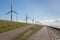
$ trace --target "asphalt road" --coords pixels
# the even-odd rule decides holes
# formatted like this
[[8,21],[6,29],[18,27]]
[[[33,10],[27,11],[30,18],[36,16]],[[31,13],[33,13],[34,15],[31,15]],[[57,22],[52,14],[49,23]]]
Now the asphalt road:
[[[52,29],[49,28],[45,26],[43,28],[36,33],[34,34],[29,38],[26,40],[60,40],[60,36],[56,34],[58,33],[56,32]],[[60,34],[60,33],[59,32],[59,34]]]
[[57,30],[52,28],[48,28],[48,31],[50,35],[51,39],[52,40],[60,40],[60,31]]
[[14,30],[8,31],[9,32],[0,33],[0,40],[13,40],[21,33],[32,27],[34,25],[28,25],[30,26],[26,26],[19,28],[18,28]]

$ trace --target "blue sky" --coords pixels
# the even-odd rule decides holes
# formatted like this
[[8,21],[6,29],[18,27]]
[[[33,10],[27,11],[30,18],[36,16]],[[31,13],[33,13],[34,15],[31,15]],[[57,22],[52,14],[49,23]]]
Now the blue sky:
[[[31,18],[33,18],[34,16],[35,20],[43,20],[50,19],[51,20],[56,19],[60,19],[60,0],[12,0],[13,6],[13,10],[17,12],[18,14],[18,20],[24,20],[25,18],[25,14],[29,14],[27,15]],[[0,19],[10,20],[10,14],[6,15],[6,14],[9,10],[10,12],[11,0],[0,0]],[[13,14],[13,20],[15,20],[16,16],[16,14]]]

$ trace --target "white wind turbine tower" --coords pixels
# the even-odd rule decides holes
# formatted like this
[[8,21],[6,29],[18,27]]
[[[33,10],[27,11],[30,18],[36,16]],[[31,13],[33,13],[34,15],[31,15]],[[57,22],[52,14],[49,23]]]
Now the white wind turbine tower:
[[[13,14],[14,12],[17,16],[18,13],[13,10],[12,3],[11,4],[11,10],[8,12],[6,13],[9,14],[10,12],[11,16],[11,22],[13,18]],[[17,18],[17,17],[16,16],[16,18]]]
[[32,24],[34,24],[34,17],[32,20]]
[[26,13],[25,21],[26,19],[26,25],[28,23],[28,19],[30,19]]

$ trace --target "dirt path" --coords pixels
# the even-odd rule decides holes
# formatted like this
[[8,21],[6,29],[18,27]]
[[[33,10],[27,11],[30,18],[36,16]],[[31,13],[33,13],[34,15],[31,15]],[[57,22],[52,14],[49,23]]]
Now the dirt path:
[[29,38],[26,40],[51,40],[51,39],[48,33],[47,27],[44,26],[43,28],[36,33],[34,34]]
[[0,33],[0,40],[12,40],[18,36],[18,34],[22,33],[23,32],[33,26],[34,25],[28,25],[30,26],[21,27],[23,28],[18,28],[14,30],[8,31],[9,32]]

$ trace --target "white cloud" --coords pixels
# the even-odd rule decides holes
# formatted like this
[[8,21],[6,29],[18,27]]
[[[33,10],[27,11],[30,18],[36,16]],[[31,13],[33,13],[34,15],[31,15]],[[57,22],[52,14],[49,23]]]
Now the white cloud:
[[[40,21],[42,20],[37,20],[40,22],[45,25],[49,25],[58,27],[59,29],[60,27],[60,19],[48,19],[44,20]],[[28,23],[32,23],[32,21],[30,20],[28,20]],[[20,22],[24,22],[26,21],[18,20]]]
[[48,19],[40,21],[42,24],[49,25],[55,26],[60,28],[60,19]]

